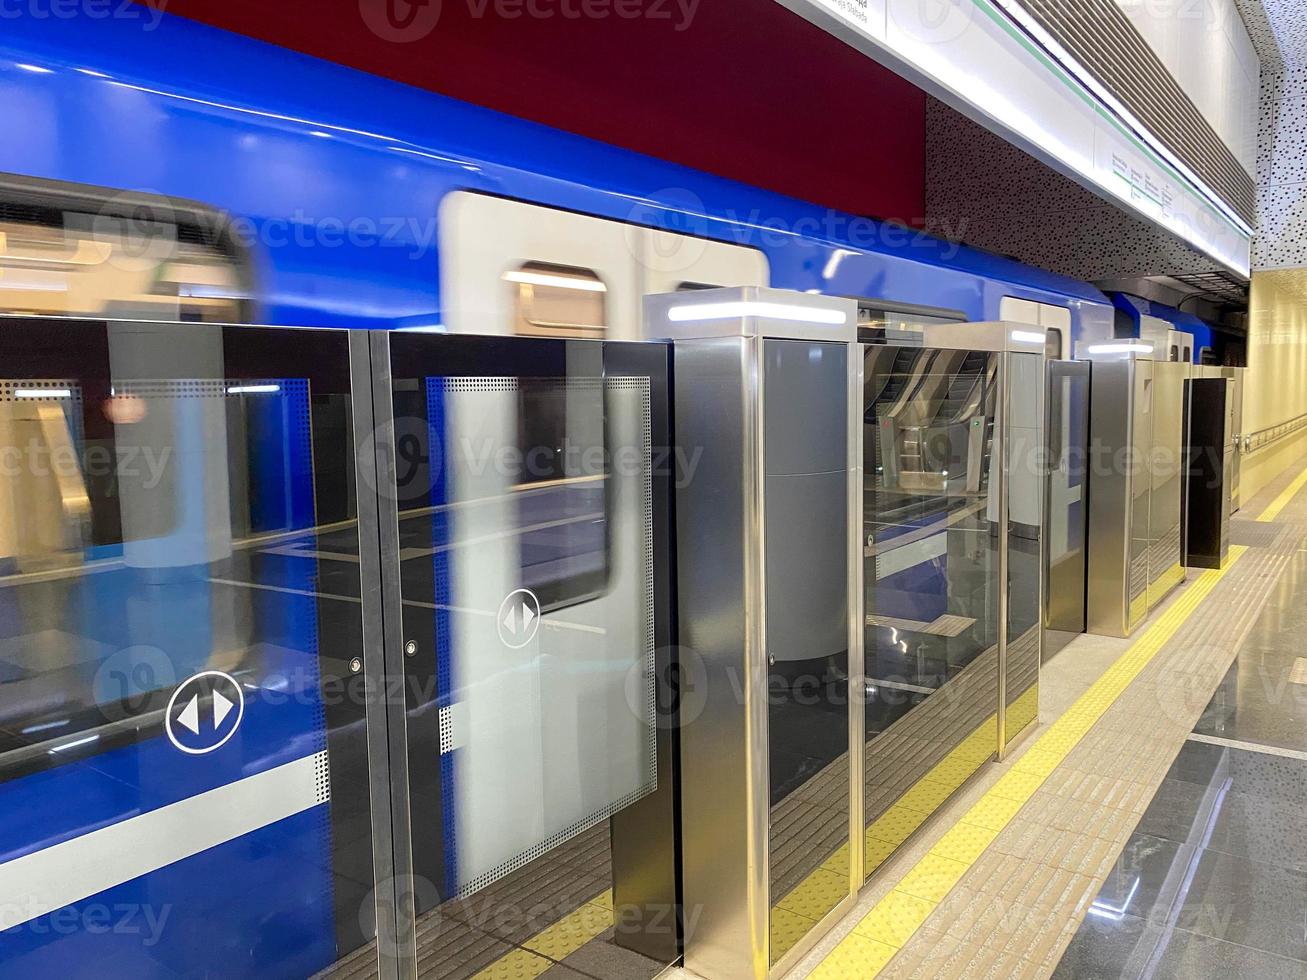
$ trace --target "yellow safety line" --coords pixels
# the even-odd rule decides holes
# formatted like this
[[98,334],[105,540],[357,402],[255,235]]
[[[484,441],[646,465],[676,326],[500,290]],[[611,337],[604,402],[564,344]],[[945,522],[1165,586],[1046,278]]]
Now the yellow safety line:
[[1307,483],[1307,469],[1305,469],[1256,519],[1260,522],[1270,522],[1275,520],[1281,512]]
[[614,925],[613,899],[610,890],[597,895],[522,943],[521,948],[516,948],[473,975],[473,980],[530,980],[537,977]]
[[1016,762],[962,817],[822,961],[810,975],[813,980],[865,980],[879,974],[1009,822],[1213,590],[1247,548],[1232,547],[1225,568],[1203,572],[1129,648]]

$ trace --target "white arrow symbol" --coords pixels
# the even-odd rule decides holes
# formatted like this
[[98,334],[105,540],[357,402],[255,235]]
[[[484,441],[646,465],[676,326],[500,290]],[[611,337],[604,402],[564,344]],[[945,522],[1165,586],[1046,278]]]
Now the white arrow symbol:
[[189,701],[178,717],[178,722],[194,734],[199,734],[199,695],[195,694]]
[[528,589],[521,588],[515,590],[504,597],[497,611],[496,628],[501,642],[511,649],[521,649],[533,640],[540,625],[541,615],[539,602],[535,594]]
[[215,729],[221,726],[223,721],[234,707],[233,703],[219,692],[214,690],[214,725]]

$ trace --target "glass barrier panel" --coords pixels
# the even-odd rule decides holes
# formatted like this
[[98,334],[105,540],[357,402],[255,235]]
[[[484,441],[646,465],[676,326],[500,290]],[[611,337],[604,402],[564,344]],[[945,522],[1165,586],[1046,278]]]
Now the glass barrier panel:
[[1038,684],[1043,638],[1042,595],[1044,560],[1042,549],[1043,517],[1046,490],[1045,427],[1044,417],[1045,363],[1042,354],[1007,353],[1005,440],[1007,465],[1008,526],[1007,545],[1007,644],[1005,662],[1005,709],[1002,737],[1004,745],[1011,744],[1017,736],[1038,718]]
[[1000,580],[998,556],[999,500],[993,465],[1002,355],[978,351],[946,351],[864,344],[864,468],[865,764],[866,875],[870,875],[931,813],[996,751]]
[[1186,381],[1191,374],[1192,365],[1181,361],[1153,362],[1153,428],[1149,461],[1151,488],[1147,601],[1150,609],[1156,607],[1169,592],[1184,579],[1181,554],[1182,514],[1182,485],[1184,478],[1185,415]]
[[359,551],[347,333],[177,323],[10,318],[0,321],[0,783],[0,958],[12,975],[212,976],[229,975],[310,976],[365,945],[374,933],[372,841],[364,716]]
[[1046,512],[1046,564],[1045,603],[1046,611],[1045,662],[1085,630],[1086,614],[1085,605],[1087,545],[1088,468],[1089,453],[1088,418],[1090,365],[1086,362],[1058,360],[1047,362],[1049,411],[1045,414],[1051,427],[1047,436],[1049,471]]
[[660,584],[667,489],[665,472],[655,473],[655,446],[665,446],[667,348],[586,340],[448,337],[397,332],[390,337],[407,712],[411,828],[416,882],[418,970],[424,976],[523,975],[563,969],[607,977],[653,977],[677,955],[669,726],[661,722],[657,678],[669,678],[667,589]]
[[768,650],[768,694],[770,936],[771,962],[776,963],[845,898],[851,895],[849,840],[850,819],[848,621],[848,415],[846,399],[834,395],[848,390],[848,349],[847,345],[789,340],[763,341],[765,539],[767,556],[765,613]]
[[1152,453],[1154,386],[1153,361],[1135,360],[1133,378],[1135,416],[1131,432],[1133,443],[1131,457],[1122,464],[1131,467],[1130,535],[1126,624],[1131,630],[1146,618],[1149,605],[1149,572],[1150,556],[1156,553],[1150,535],[1150,515],[1152,504],[1152,482],[1150,471]]

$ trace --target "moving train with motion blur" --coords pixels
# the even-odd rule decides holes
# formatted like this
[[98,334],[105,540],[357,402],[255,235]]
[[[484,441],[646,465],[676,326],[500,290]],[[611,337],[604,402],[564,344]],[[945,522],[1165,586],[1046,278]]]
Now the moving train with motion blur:
[[[388,332],[400,521],[394,549],[401,572],[408,671],[427,688],[407,693],[414,871],[436,889],[419,906],[477,893],[664,788],[647,676],[656,655],[650,516],[660,491],[606,450],[650,440],[653,394],[613,372],[624,357],[644,376],[660,375],[622,342],[640,341],[646,294],[754,285],[856,298],[860,327],[891,330],[936,323],[1007,320],[1054,332],[1058,355],[1114,336],[1118,309],[1094,287],[906,229],[841,214],[166,16],[151,33],[129,21],[9,19],[0,43],[0,97],[8,122],[0,142],[0,442],[49,462],[4,472],[0,521],[0,863],[0,880],[42,882],[73,860],[81,870],[33,888],[36,898],[0,925],[0,976],[78,974],[89,958],[132,975],[313,975],[370,941],[375,815],[369,811],[364,706],[326,693],[357,676],[361,498],[354,448],[367,439],[351,391],[360,364],[339,328]],[[867,462],[905,502],[897,532],[916,541],[933,513],[920,498],[985,493],[993,362],[952,354],[875,365]],[[943,560],[887,556],[883,575],[915,581],[885,616],[895,633],[951,611],[913,604]],[[55,926],[91,901],[146,911],[102,946]],[[196,807],[247,813],[259,774],[274,774],[284,800],[262,817],[210,835]],[[452,373],[423,352],[456,334],[483,339]],[[150,813],[187,813],[188,839],[163,845]],[[80,841],[133,855],[121,868],[76,861]],[[454,655],[498,638],[518,660]],[[595,362],[578,346],[571,339],[614,343],[613,359]],[[917,674],[895,690],[927,693],[947,678]],[[488,464],[480,445],[513,450],[510,464]],[[792,657],[822,663],[838,651],[816,650]],[[162,929],[167,909],[190,925]],[[258,335],[240,324],[293,328]],[[512,353],[493,338],[524,338]]]

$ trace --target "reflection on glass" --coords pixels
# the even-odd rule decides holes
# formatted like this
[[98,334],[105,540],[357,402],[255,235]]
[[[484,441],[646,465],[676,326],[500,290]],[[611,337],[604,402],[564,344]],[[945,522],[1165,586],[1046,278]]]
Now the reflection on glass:
[[1181,554],[1182,498],[1186,381],[1192,371],[1188,361],[1153,362],[1152,422],[1153,426],[1150,460],[1151,486],[1148,543],[1148,606],[1153,609],[1184,577]]
[[1042,618],[1041,594],[1042,576],[1041,530],[1045,483],[1041,449],[1044,445],[1043,376],[1045,359],[1035,354],[1012,353],[1006,354],[1008,370],[1007,401],[1008,587],[1008,607],[1004,729],[1000,736],[1008,745],[1037,718],[1038,708],[1038,679],[1041,656]]
[[847,391],[848,355],[844,345],[768,339],[764,344],[766,565],[766,618],[769,667],[768,720],[770,795],[769,871],[771,961],[776,963],[851,893],[848,839],[850,818],[848,663],[848,403],[830,393]]
[[867,826],[865,872],[869,874],[994,752],[996,743],[999,575],[998,548],[998,487],[992,477],[1001,354],[870,345],[864,347],[864,487],[866,720],[865,821]]
[[513,968],[534,976],[561,961],[579,970],[588,957],[605,976],[652,977],[667,963],[645,955],[634,920],[645,913],[632,865],[655,872],[672,861],[656,839],[636,830],[640,817],[661,805],[654,693],[655,661],[651,442],[652,378],[625,368],[617,346],[582,340],[483,340],[397,334],[391,341],[399,504],[399,552],[407,671],[410,814],[417,879],[419,974],[445,978]]
[[[254,974],[309,976],[371,938],[372,852],[361,692],[348,664],[362,654],[348,361],[345,335],[178,324],[8,319],[0,334],[0,750],[0,860],[7,883],[2,939],[5,959],[33,977],[67,973],[69,963],[118,975],[206,976],[220,963]],[[136,929],[93,929],[117,908],[136,909]]]
[[219,231],[217,221],[196,215],[196,223],[179,222],[179,215],[165,203],[134,206],[129,214],[113,213],[122,200],[86,210],[12,206],[0,224],[0,288],[6,309],[29,311],[34,315],[91,316],[177,321],[242,322],[247,311],[246,272]]

